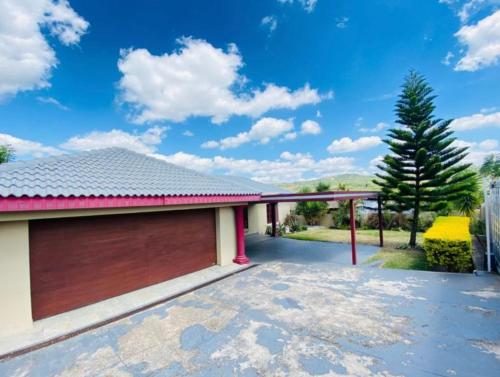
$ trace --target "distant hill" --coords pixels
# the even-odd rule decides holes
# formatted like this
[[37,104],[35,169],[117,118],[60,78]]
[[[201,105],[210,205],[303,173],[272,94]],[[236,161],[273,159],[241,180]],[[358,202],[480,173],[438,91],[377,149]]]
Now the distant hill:
[[326,183],[330,184],[331,190],[334,191],[339,183],[346,184],[349,190],[374,190],[378,191],[379,187],[372,183],[373,176],[362,175],[358,174],[343,174],[339,175],[327,177],[318,179],[288,183],[279,184],[279,186],[295,192],[298,192],[301,188],[306,187],[313,189],[320,181]]

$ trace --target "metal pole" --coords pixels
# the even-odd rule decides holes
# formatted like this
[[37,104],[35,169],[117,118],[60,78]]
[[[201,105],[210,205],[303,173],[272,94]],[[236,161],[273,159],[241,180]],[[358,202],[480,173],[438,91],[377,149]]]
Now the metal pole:
[[382,205],[381,198],[379,195],[377,199],[378,209],[378,215],[379,235],[379,246],[382,247],[384,246],[383,231],[383,224]]
[[355,217],[354,202],[351,198],[351,200],[349,200],[350,210],[350,223],[351,239],[352,259],[352,264],[355,265],[357,264],[356,251],[356,240],[355,231],[356,233]]

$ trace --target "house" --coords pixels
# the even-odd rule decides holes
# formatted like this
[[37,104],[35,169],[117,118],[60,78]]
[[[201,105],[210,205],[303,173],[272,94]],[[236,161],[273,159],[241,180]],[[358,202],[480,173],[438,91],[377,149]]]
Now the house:
[[[0,333],[5,334],[29,328],[35,321],[161,282],[217,264],[245,263],[243,232],[243,208],[261,198],[259,188],[204,174],[121,148],[110,148],[76,154],[9,163],[0,165],[0,300],[2,307],[0,314]],[[249,231],[261,231],[262,227],[253,224],[253,212],[265,212],[265,204],[259,204],[249,210]]]
[[[272,205],[268,203],[250,203],[245,210],[245,232],[247,235],[256,234],[265,234],[267,227],[271,225],[272,219]],[[292,193],[292,191],[273,185],[258,182],[247,178],[227,175],[220,177],[223,179],[248,189],[259,192],[263,195],[282,194]],[[276,203],[276,219],[278,223],[283,223],[286,217],[295,207],[297,203],[289,202]]]

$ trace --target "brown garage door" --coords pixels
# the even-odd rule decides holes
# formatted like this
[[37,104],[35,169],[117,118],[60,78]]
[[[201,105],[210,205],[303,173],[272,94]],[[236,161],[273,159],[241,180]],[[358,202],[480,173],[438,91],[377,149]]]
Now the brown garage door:
[[30,254],[32,309],[34,320],[39,319],[63,312],[205,268],[216,263],[215,217],[213,209],[200,209],[157,213],[104,216],[30,221]]

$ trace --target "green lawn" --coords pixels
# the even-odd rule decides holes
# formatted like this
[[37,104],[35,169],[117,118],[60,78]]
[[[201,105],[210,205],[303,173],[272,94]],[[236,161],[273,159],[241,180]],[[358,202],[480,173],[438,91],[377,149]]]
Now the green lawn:
[[[384,247],[379,250],[375,255],[368,259],[365,263],[370,263],[382,260],[381,267],[389,268],[424,270],[428,270],[425,255],[421,250],[402,249],[398,248],[408,243],[409,239],[409,232],[405,231],[393,231],[389,230],[384,232]],[[323,228],[319,228],[285,235],[285,237],[301,240],[350,243],[350,230],[343,230]],[[379,245],[379,237],[378,230],[356,230],[356,241],[361,244]],[[417,243],[422,244],[422,233],[417,233]]]
[[[350,230],[344,230],[323,228],[319,228],[295,233],[287,234],[286,237],[302,240],[311,240],[333,242],[350,243]],[[409,232],[405,231],[393,231],[389,230],[384,232],[384,244],[388,247],[396,247],[409,242]],[[357,242],[362,244],[379,245],[379,237],[378,230],[358,230],[356,232],[356,236]],[[417,243],[422,243],[422,233],[417,233]]]

